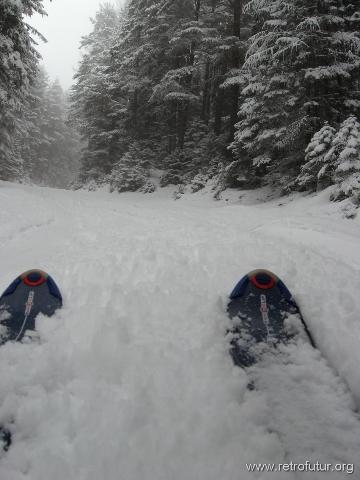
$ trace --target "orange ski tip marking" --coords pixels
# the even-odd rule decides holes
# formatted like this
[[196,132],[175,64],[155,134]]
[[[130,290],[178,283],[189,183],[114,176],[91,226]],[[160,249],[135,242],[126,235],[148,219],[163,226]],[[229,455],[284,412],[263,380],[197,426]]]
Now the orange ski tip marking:
[[268,270],[263,269],[259,269],[251,272],[249,274],[250,281],[258,288],[264,290],[268,290],[273,288],[276,284],[278,280],[278,277],[270,271]]
[[33,269],[26,272],[21,275],[21,278],[25,285],[32,287],[36,287],[41,285],[47,281],[48,275],[47,273],[41,270],[37,269]]

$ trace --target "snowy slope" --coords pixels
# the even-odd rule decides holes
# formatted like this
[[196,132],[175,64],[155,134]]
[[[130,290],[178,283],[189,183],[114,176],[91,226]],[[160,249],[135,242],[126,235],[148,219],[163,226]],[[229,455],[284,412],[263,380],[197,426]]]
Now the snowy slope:
[[[351,410],[360,404],[360,294],[360,221],[342,220],[334,205],[327,204],[324,197],[301,198],[280,207],[276,201],[263,205],[229,205],[194,196],[175,202],[163,194],[152,195],[70,192],[0,183],[0,239],[1,291],[21,272],[30,268],[43,268],[53,275],[63,292],[65,307],[51,319],[38,318],[41,343],[29,345],[7,344],[0,349],[0,425],[13,421],[14,445],[0,460],[0,480],[197,480],[345,478],[341,473],[247,473],[245,463],[306,461],[359,463],[360,422]],[[274,270],[292,289],[323,355],[306,344],[288,348],[291,364],[259,365],[253,371],[262,392],[247,391],[247,375],[231,363],[224,334],[227,328],[226,297],[240,276],[258,266]],[[353,392],[352,398],[343,381],[333,372],[338,371]],[[351,478],[360,478],[360,466]]]

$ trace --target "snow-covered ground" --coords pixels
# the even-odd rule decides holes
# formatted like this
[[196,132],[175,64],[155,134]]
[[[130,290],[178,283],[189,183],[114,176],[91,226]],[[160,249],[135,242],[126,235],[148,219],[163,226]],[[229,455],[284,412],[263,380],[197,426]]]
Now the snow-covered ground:
[[[358,464],[358,469],[350,478],[360,478],[360,422],[352,410],[360,406],[360,220],[343,220],[336,206],[327,203],[325,195],[292,200],[281,206],[277,200],[261,205],[211,200],[198,194],[172,202],[166,192],[153,195],[70,192],[0,183],[0,290],[5,289],[18,273],[31,268],[44,268],[54,277],[64,294],[64,308],[51,319],[38,318],[41,344],[7,344],[0,349],[0,424],[11,425],[14,442],[9,452],[0,457],[0,480],[153,480],[340,479],[347,475],[339,473],[247,473],[246,463],[269,463],[310,462]],[[252,368],[260,391],[248,391],[246,372],[232,365],[225,336],[227,326],[226,301],[228,293],[242,275],[259,266],[275,271],[294,293],[322,354],[307,344],[287,347],[290,363],[269,363]]]

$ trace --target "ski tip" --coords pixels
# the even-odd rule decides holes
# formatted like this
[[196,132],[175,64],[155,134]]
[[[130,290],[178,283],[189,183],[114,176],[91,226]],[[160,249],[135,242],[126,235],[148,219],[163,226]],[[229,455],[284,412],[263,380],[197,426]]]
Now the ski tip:
[[265,269],[257,269],[250,272],[243,277],[238,283],[230,295],[231,300],[241,297],[244,295],[248,285],[251,282],[254,286],[260,290],[270,290],[274,288],[274,287],[278,287],[286,299],[290,300],[293,297],[285,285],[276,274],[269,270]]
[[62,306],[62,296],[58,287],[55,282],[49,274],[43,270],[39,269],[32,269],[23,273],[16,278],[9,286],[2,295],[1,298],[8,296],[13,294],[20,284],[24,284],[28,287],[35,288],[40,286],[46,283],[49,289],[49,293],[53,296],[57,298]]
[[49,276],[45,271],[37,269],[33,269],[24,273],[20,276],[21,280],[28,286],[33,287],[39,286],[46,282]]
[[278,281],[278,277],[269,270],[262,269],[258,269],[253,271],[248,274],[249,279],[258,289],[267,290],[272,289],[276,285]]

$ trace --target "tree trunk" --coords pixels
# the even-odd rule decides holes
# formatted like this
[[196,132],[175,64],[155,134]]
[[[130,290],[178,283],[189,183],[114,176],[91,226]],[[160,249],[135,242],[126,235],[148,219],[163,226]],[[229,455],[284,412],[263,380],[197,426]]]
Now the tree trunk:
[[169,153],[173,152],[175,150],[176,146],[176,142],[177,122],[177,107],[175,103],[171,101],[170,107],[169,126],[168,145]]
[[181,149],[185,148],[184,147],[185,136],[187,127],[189,112],[189,104],[188,102],[184,104],[180,104],[178,108],[178,112],[177,133],[177,137],[178,141],[177,146]]
[[[180,104],[178,107],[177,137],[177,146],[181,149],[183,149],[187,127],[188,121],[191,114],[190,102],[186,102],[185,104]],[[188,65],[193,66],[195,62],[195,53],[196,45],[195,41],[191,41],[188,64]],[[200,16],[201,0],[194,0],[194,17],[195,21],[199,21]],[[191,73],[185,80],[185,86],[187,91],[191,94],[191,91],[193,76]]]
[[203,91],[202,108],[202,113],[201,117],[205,124],[208,125],[209,121],[210,113],[210,63],[211,62],[207,61],[205,66],[204,83]]
[[[231,98],[230,111],[230,128],[229,141],[232,142],[234,138],[235,129],[235,125],[238,119],[239,97],[240,89],[239,91],[239,86],[235,85],[236,86],[231,87],[230,100]],[[233,8],[233,33],[234,37],[240,39],[243,2],[243,0],[233,0],[231,4]],[[239,69],[241,62],[241,54],[240,50],[238,46],[234,46],[231,53],[231,67],[234,69]]]
[[220,67],[220,72],[216,75],[215,96],[214,131],[217,136],[221,134],[222,128],[222,119],[224,108],[225,93],[224,89],[220,88],[221,83],[222,83],[227,70],[226,65],[222,64]]
[[138,94],[137,90],[134,91],[133,102],[133,125],[135,137],[137,137],[139,133],[138,130]]
[[201,0],[194,0],[195,17],[195,21],[199,21],[200,16]]

